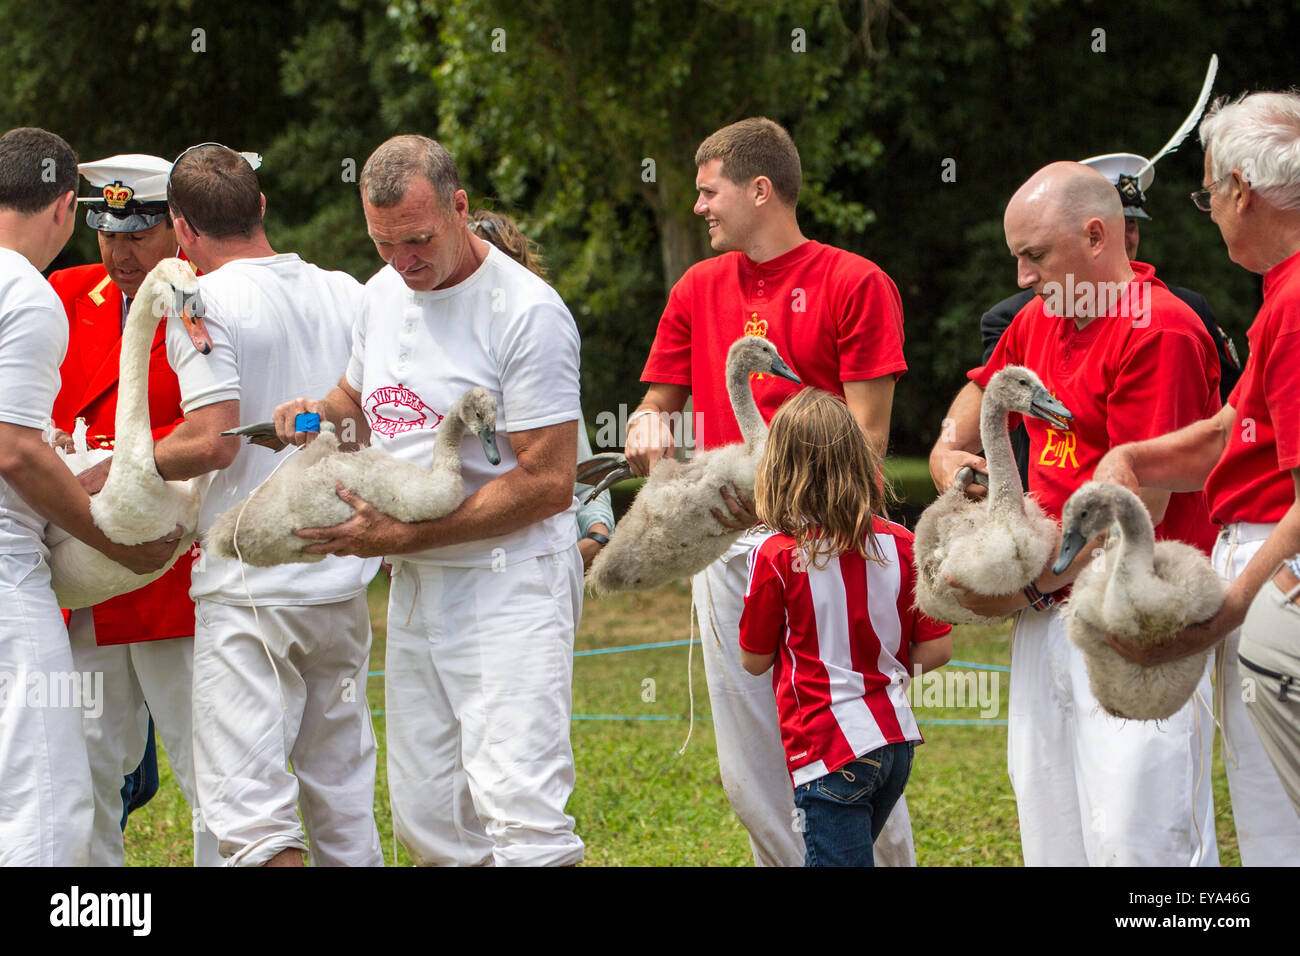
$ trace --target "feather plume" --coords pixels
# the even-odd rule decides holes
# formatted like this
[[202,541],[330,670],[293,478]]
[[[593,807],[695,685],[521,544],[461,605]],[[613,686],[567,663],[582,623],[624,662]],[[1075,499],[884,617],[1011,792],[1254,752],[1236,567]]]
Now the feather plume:
[[1218,56],[1212,53],[1202,87],[1195,105],[1178,129],[1160,151],[1155,154],[1137,174],[1138,179],[1161,158],[1168,153],[1177,149],[1196,125],[1208,102],[1218,68]]

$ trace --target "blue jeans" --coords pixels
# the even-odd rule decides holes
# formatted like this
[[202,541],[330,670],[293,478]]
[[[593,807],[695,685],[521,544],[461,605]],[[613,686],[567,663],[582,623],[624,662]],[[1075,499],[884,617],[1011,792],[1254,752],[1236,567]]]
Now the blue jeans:
[[153,722],[150,714],[146,749],[139,767],[125,778],[121,793],[123,804],[123,811],[120,824],[124,832],[128,814],[148,803],[159,790],[159,775]]
[[795,788],[794,804],[803,815],[803,833],[806,847],[805,866],[874,866],[873,844],[884,826],[890,812],[904,790],[912,765],[914,741],[887,745],[857,758],[840,769]]

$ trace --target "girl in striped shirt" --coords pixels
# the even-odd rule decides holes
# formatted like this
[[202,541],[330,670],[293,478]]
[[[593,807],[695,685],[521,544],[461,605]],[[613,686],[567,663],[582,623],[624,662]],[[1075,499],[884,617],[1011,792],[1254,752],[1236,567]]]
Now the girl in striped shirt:
[[873,844],[909,777],[915,743],[923,741],[908,701],[907,684],[914,665],[925,671],[945,664],[951,655],[950,628],[915,611],[912,533],[884,517],[887,492],[879,456],[870,446],[843,400],[827,392],[808,388],[787,401],[774,416],[755,484],[756,514],[774,532],[750,553],[750,578],[739,628],[743,665],[756,676],[772,668],[783,741],[806,848],[805,865],[874,866]]

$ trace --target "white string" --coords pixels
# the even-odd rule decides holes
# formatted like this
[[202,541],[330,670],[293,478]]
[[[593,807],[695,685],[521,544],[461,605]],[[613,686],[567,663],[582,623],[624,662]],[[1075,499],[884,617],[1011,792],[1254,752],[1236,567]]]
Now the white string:
[[[1195,688],[1193,697],[1196,732],[1196,754],[1202,754],[1202,707],[1209,714],[1211,721],[1211,733],[1213,736],[1213,727],[1219,723],[1215,718],[1212,704],[1204,698],[1199,689]],[[1198,809],[1198,797],[1206,772],[1206,761],[1202,760],[1199,764],[1199,769],[1193,792],[1192,817],[1197,836],[1198,847],[1204,847],[1204,836],[1201,830]],[[1212,743],[1211,745],[1211,762],[1212,760]]]
[[[679,757],[683,756],[689,744],[693,732],[694,716],[693,675],[693,649],[695,641],[695,628],[697,608],[695,597],[695,590],[692,585],[691,591],[692,597],[690,613],[690,628],[688,646],[688,693],[689,715],[688,731],[685,741],[677,753]],[[701,621],[701,640],[703,637],[703,621]]]
[[[688,699],[690,710],[687,737],[678,752],[678,756],[684,755],[693,733],[694,717],[693,674],[693,649],[695,641],[695,624],[699,611],[695,596],[694,582],[691,584],[691,606],[690,629],[688,648]],[[706,589],[706,607],[709,617],[709,628],[720,643],[713,622],[711,588],[711,583],[706,569],[703,573]],[[701,644],[704,639],[705,620],[701,614],[699,618]]]

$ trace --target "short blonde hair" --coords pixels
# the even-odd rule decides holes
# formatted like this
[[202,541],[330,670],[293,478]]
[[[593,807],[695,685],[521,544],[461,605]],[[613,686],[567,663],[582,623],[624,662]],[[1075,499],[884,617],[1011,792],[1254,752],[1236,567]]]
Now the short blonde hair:
[[823,390],[807,388],[786,401],[774,415],[755,481],[756,514],[768,527],[791,536],[815,567],[823,567],[831,557],[853,550],[870,560],[885,561],[872,528],[873,516],[885,517],[893,492],[883,472],[881,456],[871,446],[843,399]]

